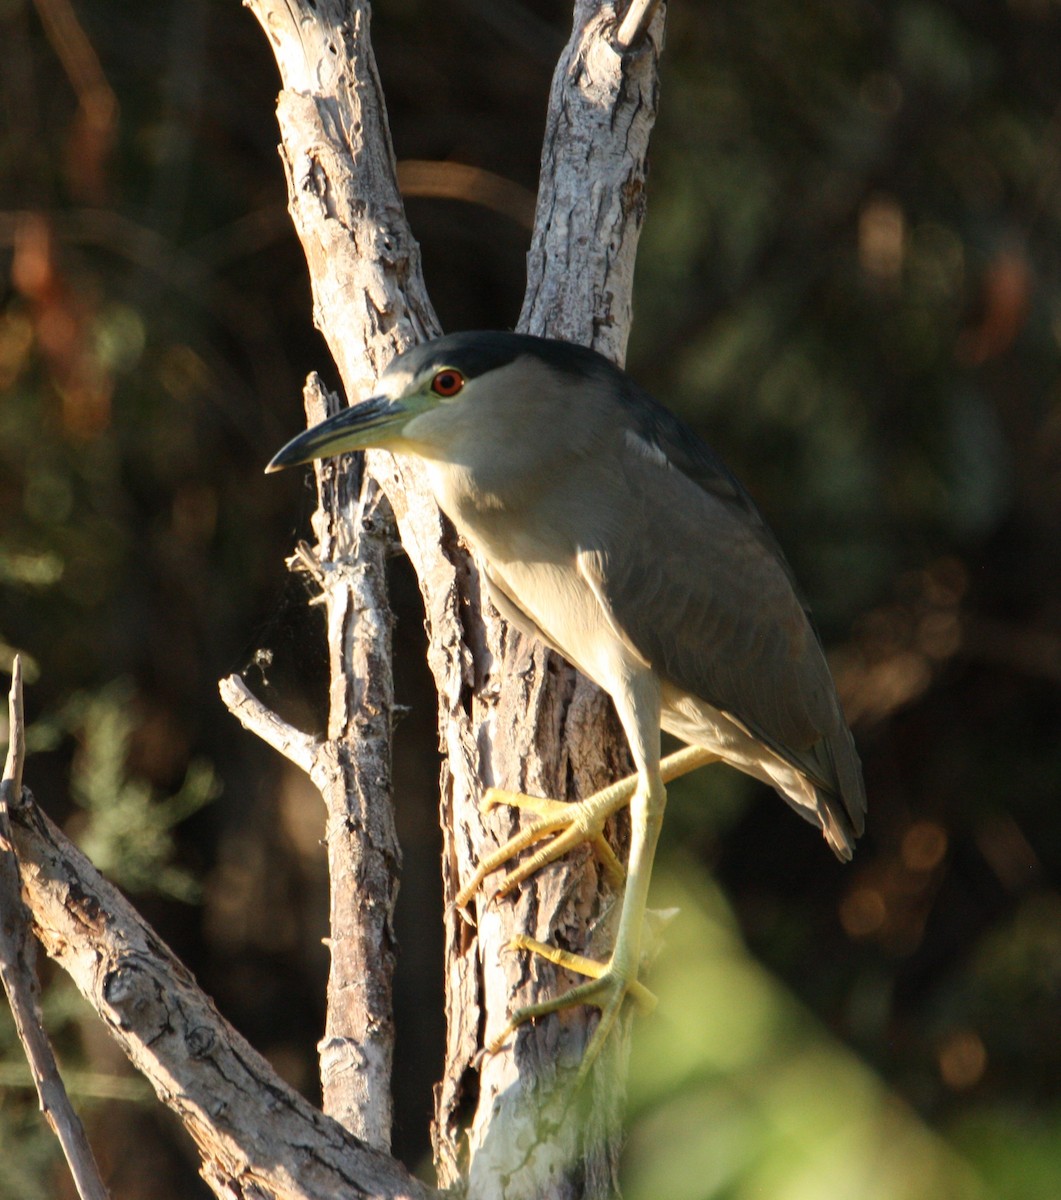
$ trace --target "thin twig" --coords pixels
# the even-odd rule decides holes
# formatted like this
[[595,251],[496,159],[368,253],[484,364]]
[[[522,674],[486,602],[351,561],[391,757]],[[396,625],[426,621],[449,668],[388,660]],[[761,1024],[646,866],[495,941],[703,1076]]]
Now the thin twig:
[[401,160],[397,165],[397,181],[403,197],[428,197],[452,199],[478,205],[510,218],[527,229],[533,229],[535,194],[529,189],[507,178],[481,168],[450,161]]
[[9,741],[3,777],[5,782],[9,782],[13,803],[19,803],[22,793],[25,750],[25,737],[24,714],[22,699],[22,674],[21,659],[19,655],[15,655],[12,666],[12,681],[9,696]]
[[15,1025],[36,1085],[41,1111],[57,1136],[81,1200],[107,1200],[108,1196],[81,1122],[68,1098],[43,1022],[37,998],[39,989],[31,964],[27,914],[22,902],[20,874],[11,834],[8,808],[21,802],[25,750],[21,666],[17,655],[13,664],[10,697],[10,736],[3,781],[0,785],[0,976],[14,1016]]
[[245,728],[252,732],[305,772],[310,773],[316,761],[319,744],[315,738],[298,730],[284,721],[267,707],[253,694],[239,675],[233,674],[219,681],[219,692],[226,706]]
[[644,38],[662,0],[632,0],[621,22],[615,38],[617,45],[624,51],[629,51],[637,47]]

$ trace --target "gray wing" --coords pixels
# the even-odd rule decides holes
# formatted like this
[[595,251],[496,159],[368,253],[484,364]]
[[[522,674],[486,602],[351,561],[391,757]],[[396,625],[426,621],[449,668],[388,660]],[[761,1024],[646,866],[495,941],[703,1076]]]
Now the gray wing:
[[859,764],[819,639],[797,593],[790,568],[750,497],[710,450],[663,408],[642,402],[633,408],[639,424],[624,431],[620,453],[626,512],[633,516],[621,532],[582,554],[582,567],[606,604],[615,623],[664,678],[729,715],[826,794],[843,801],[838,817],[857,834],[862,828],[865,799]]

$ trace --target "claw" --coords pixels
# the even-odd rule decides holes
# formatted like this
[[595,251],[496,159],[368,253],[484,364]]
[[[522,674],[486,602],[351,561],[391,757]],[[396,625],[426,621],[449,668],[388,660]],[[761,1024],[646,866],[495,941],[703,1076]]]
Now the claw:
[[[499,895],[512,890],[542,866],[555,860],[583,841],[589,842],[613,885],[621,885],[626,872],[603,835],[604,821],[629,802],[637,786],[637,776],[629,776],[577,803],[568,803],[490,787],[480,800],[480,811],[486,814],[503,803],[538,814],[539,819],[515,835],[480,863],[473,877],[457,896],[456,907],[465,909],[486,878],[526,848],[555,834],[553,840],[523,864],[508,873],[502,882]],[[660,764],[661,777],[666,783],[698,766],[719,760],[719,756],[697,747],[688,747],[669,756]],[[569,837],[577,829],[581,831],[577,836]]]
[[486,878],[536,842],[547,842],[504,876],[496,894],[504,895],[541,868],[586,841],[593,847],[612,881],[620,885],[627,875],[602,833],[606,819],[630,802],[631,806],[631,850],[630,869],[612,956],[606,965],[520,935],[510,946],[527,950],[588,978],[556,999],[518,1008],[500,1035],[492,1040],[487,1051],[495,1054],[521,1024],[566,1008],[587,1004],[599,1008],[601,1017],[584,1054],[577,1081],[583,1083],[619,1017],[627,996],[645,1013],[655,1007],[656,997],[637,980],[651,869],[665,800],[665,783],[701,765],[720,760],[718,754],[693,746],[671,755],[658,764],[655,774],[628,777],[577,803],[569,804],[489,789],[481,801],[484,813],[505,802],[540,814],[536,820],[479,863],[474,876],[455,898],[458,908],[465,908]]
[[456,907],[465,908],[486,878],[528,847],[546,839],[551,839],[528,860],[506,874],[498,890],[499,896],[509,892],[536,871],[584,842],[590,844],[613,884],[621,884],[625,876],[624,869],[603,834],[604,822],[628,802],[636,786],[636,777],[629,777],[575,804],[489,788],[480,802],[480,811],[486,813],[503,803],[539,814],[539,819],[520,831],[480,862],[473,876],[456,897]]
[[[612,970],[612,965],[537,940],[521,933],[508,942],[508,950],[531,952],[567,970],[583,975],[592,980],[598,980]],[[640,1015],[647,1015],[658,1005],[658,999],[653,992],[635,978],[627,982],[627,993],[637,1006]],[[563,1002],[562,996],[560,1006],[567,1007]]]
[[598,1024],[584,1052],[576,1082],[577,1087],[584,1081],[606,1042],[628,996],[641,1014],[647,1014],[657,1005],[657,999],[651,991],[613,961],[604,963],[519,935],[510,944],[511,949],[531,951],[564,968],[589,977],[586,981],[556,998],[517,1009],[504,1029],[487,1047],[489,1054],[498,1053],[520,1024],[564,1009],[588,1004],[598,1008],[601,1014]]

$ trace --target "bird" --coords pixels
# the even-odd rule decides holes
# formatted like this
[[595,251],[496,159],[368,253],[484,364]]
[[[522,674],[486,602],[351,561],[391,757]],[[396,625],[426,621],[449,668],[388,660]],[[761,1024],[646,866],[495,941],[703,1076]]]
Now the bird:
[[[485,803],[510,802],[536,811],[539,818],[484,860],[456,899],[464,907],[488,875],[538,841],[547,843],[505,877],[499,891],[507,891],[581,841],[591,841],[611,875],[625,883],[613,947],[607,962],[596,962],[526,937],[518,944],[588,977],[557,997],[516,1009],[494,1050],[523,1022],[585,1003],[601,1011],[580,1063],[580,1079],[597,1057],[628,996],[644,1010],[654,999],[638,978],[650,879],[670,778],[703,763],[721,761],[770,785],[803,818],[818,827],[837,858],[848,861],[865,824],[866,794],[859,758],[816,630],[786,558],[749,493],[708,445],[621,369],[591,348],[512,331],[473,331],[445,335],[409,348],[389,362],[372,395],[294,437],[269,462],[267,472],[374,446],[418,460],[435,499],[474,553],[500,615],[555,650],[609,694],[630,748],[635,774],[573,804],[490,789]],[[625,872],[603,836],[604,820],[627,803],[630,808],[630,848]],[[662,759],[661,729],[676,736],[687,747]]]

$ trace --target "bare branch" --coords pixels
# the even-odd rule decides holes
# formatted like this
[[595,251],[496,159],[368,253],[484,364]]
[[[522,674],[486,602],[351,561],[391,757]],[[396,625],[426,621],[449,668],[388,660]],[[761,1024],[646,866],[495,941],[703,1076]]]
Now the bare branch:
[[[229,676],[218,684],[223,700],[242,724],[308,773],[321,792],[328,812],[326,830],[331,886],[328,1001],[325,1034],[319,1046],[325,1112],[375,1148],[388,1149],[392,1119],[390,1087],[394,1036],[391,989],[396,947],[392,925],[400,855],[390,801],[390,726],[394,700],[390,656],[391,618],[387,601],[385,563],[393,523],[374,478],[366,477],[356,514],[349,502],[350,477],[329,464],[317,469],[320,503],[314,518],[324,562],[310,546],[300,545],[293,561],[312,573],[322,589],[332,663],[328,738],[323,742],[294,730],[258,701],[238,676]],[[358,515],[370,508],[375,518]]]
[[[390,507],[380,505],[376,463],[389,463],[389,455],[367,455],[338,473],[334,463],[318,467],[319,504],[314,520],[331,659],[329,732],[310,772],[325,798],[331,887],[331,962],[327,1024],[320,1048],[326,1110],[378,1148],[389,1146],[391,1117],[390,1076],[393,1048],[391,984],[394,962],[393,912],[400,858],[390,799],[390,732],[393,701],[390,660],[391,617],[385,590],[384,560],[391,540]],[[396,351],[440,331],[421,277],[418,248],[405,221],[380,86],[368,34],[369,9],[364,0],[248,0],[270,40],[284,81],[277,109],[292,218],[306,254],[314,295],[314,316],[332,351],[348,396],[354,397],[370,386]],[[309,420],[319,420],[329,400],[312,377],[305,391]],[[438,512],[425,495],[417,512],[438,531]]]
[[632,0],[617,30],[615,39],[618,47],[624,51],[637,49],[646,36],[657,11],[660,6],[661,0]]
[[[391,1118],[390,1075],[393,1052],[391,988],[394,960],[392,917],[400,858],[390,799],[391,617],[385,591],[384,559],[389,539],[389,516],[379,509],[371,470],[362,473],[360,456],[356,466],[338,474],[333,463],[318,469],[319,506],[314,519],[331,658],[329,733],[310,772],[325,798],[331,887],[331,962],[327,1024],[320,1047],[325,1109],[376,1147],[389,1147]],[[306,254],[313,290],[315,320],[328,342],[350,398],[370,386],[396,351],[439,330],[420,273],[419,251],[404,219],[383,100],[368,34],[369,10],[365,2],[248,0],[271,42],[284,82],[277,109],[292,218]],[[312,377],[305,392],[309,420],[320,419],[328,399]],[[373,530],[360,518],[371,506],[378,513]]]
[[[392,513],[375,479],[366,472],[359,483],[354,472],[343,472],[333,463],[317,464],[318,506],[313,522],[318,535],[319,575],[326,612],[331,671],[327,766],[313,773],[327,806],[327,840],[330,880],[330,963],[325,1036],[318,1045],[325,1111],[377,1148],[389,1149],[392,1120],[391,1076],[395,1036],[392,996],[396,949],[393,921],[401,859],[391,799],[391,733],[394,707],[391,638],[393,623],[387,592],[386,559],[394,537]],[[325,414],[314,410],[321,398],[307,386],[307,416],[311,422]]]
[[81,1122],[70,1101],[58,1069],[55,1056],[45,1030],[38,1002],[39,989],[33,968],[28,916],[22,903],[19,868],[12,840],[8,809],[21,801],[25,747],[20,658],[15,656],[9,701],[10,721],[9,745],[3,781],[0,785],[0,975],[14,1018],[16,1031],[24,1049],[38,1094],[41,1110],[59,1141],[81,1200],[107,1200],[108,1195]]
[[632,317],[632,290],[637,244],[645,214],[648,144],[658,105],[658,61],[663,39],[663,11],[657,9],[643,54],[626,55],[613,45],[614,13],[611,5],[595,0],[576,0],[574,31],[559,61],[552,83],[543,152],[535,231],[528,257],[528,283],[519,323],[520,329],[588,344],[622,365]]
[[[499,1034],[512,1007],[564,989],[564,981],[550,968],[503,950],[518,934],[552,942],[559,930],[570,947],[607,954],[610,889],[593,867],[577,856],[525,882],[514,901],[477,903],[476,941],[459,928],[450,947],[447,1004],[451,1029],[450,1050],[437,1106],[436,1153],[440,1163],[458,1163],[465,1142],[471,1146],[469,1197],[492,1197],[499,1179],[520,1180],[513,1187],[599,1197],[614,1195],[621,1134],[622,1073],[615,1061],[591,1080],[589,1104],[570,1112],[562,1067],[578,1063],[592,1020],[588,1013],[566,1012],[563,1021],[520,1030],[513,1051],[518,1070],[504,1056],[464,1057],[475,1040],[469,1013],[485,1012],[486,1041]],[[658,12],[645,53],[623,56],[613,46],[614,10],[599,0],[576,0],[573,31],[553,76],[521,330],[588,344],[622,363],[631,321],[634,260],[644,214],[648,143],[656,112],[662,15]],[[475,640],[477,695],[467,736],[473,745],[489,744],[489,760],[479,768],[484,782],[555,797],[586,795],[628,772],[627,749],[606,697],[547,650],[503,632],[485,610],[481,649]],[[485,824],[460,789],[454,787],[452,819],[455,856],[462,881],[473,877],[475,864],[515,828],[515,819],[500,812]],[[464,1128],[465,1081],[478,1069],[478,1103],[470,1131]],[[464,717],[456,706],[449,711],[451,728]],[[455,872],[445,860],[448,896]],[[548,1145],[539,1134],[549,1128]]]
[[9,695],[9,729],[8,744],[3,779],[10,785],[11,804],[19,804],[22,792],[25,751],[25,724],[22,694],[22,673],[21,656],[16,654],[12,666],[12,679]]
[[269,709],[253,694],[239,675],[233,674],[219,681],[218,688],[222,699],[228,709],[246,729],[254,733],[290,761],[308,774],[312,773],[319,745],[316,739],[292,727]]
[[393,355],[408,346],[440,331],[423,282],[418,247],[409,229],[395,179],[395,164],[383,97],[369,35],[369,4],[362,0],[246,0],[270,41],[284,84],[276,105],[292,220],[307,257],[314,299],[314,319],[327,341],[350,399],[373,383]]
[[99,875],[82,853],[31,803],[11,811],[12,839],[22,867],[23,886],[44,948],[67,972],[134,1065],[149,1080],[161,1100],[176,1113],[200,1149],[203,1177],[220,1198],[256,1196],[264,1200],[332,1200],[347,1193],[424,1200],[433,1193],[408,1175],[396,1161],[364,1145],[285,1084],[259,1054],[222,1017],[185,968],[117,890]]

